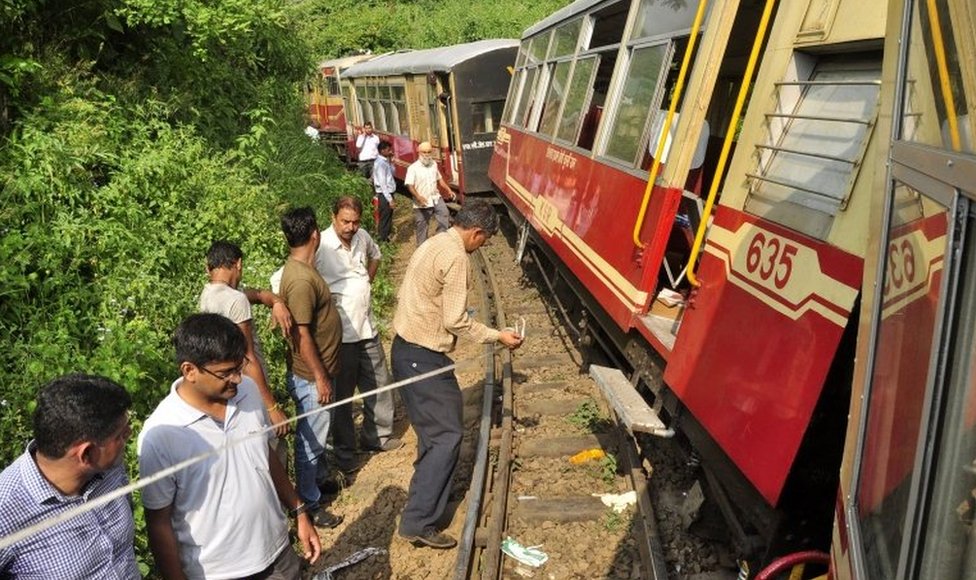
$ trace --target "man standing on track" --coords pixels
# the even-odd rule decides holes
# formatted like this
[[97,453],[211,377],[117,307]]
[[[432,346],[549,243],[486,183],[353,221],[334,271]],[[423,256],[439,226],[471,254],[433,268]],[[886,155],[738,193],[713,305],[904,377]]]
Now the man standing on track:
[[394,155],[393,147],[388,141],[381,141],[378,148],[379,155],[375,161],[373,167],[372,181],[374,188],[374,196],[373,200],[376,211],[376,223],[378,240],[382,242],[388,242],[391,233],[394,207],[394,196],[396,189],[393,166],[391,161]]
[[367,121],[363,124],[362,131],[358,136],[356,141],[357,157],[359,165],[359,169],[363,176],[368,179],[371,177],[373,164],[378,154],[378,148],[380,141],[379,136],[374,133],[372,123]]
[[172,336],[181,375],[172,385],[171,390],[146,421],[138,442],[140,476],[144,479],[193,458],[206,458],[148,484],[142,491],[150,547],[162,577],[171,580],[206,578],[254,578],[300,580],[301,562],[292,548],[283,504],[297,519],[297,534],[306,559],[314,563],[321,549],[319,537],[281,462],[271,450],[266,409],[254,381],[244,375],[246,343],[243,333],[231,320],[215,313],[197,313],[186,318]]
[[271,308],[274,319],[287,338],[291,331],[292,321],[290,313],[281,298],[266,290],[246,289],[242,291],[238,289],[241,280],[243,255],[238,245],[218,239],[212,243],[207,253],[207,268],[209,279],[199,298],[199,311],[221,314],[239,326],[247,341],[245,374],[255,381],[270,418],[271,423],[278,426],[275,431],[276,437],[284,437],[288,431],[287,416],[275,400],[267,381],[263,357],[252,320],[251,304],[261,303]]
[[[41,389],[33,415],[33,438],[24,453],[0,474],[0,538],[95,500],[128,484],[123,459],[130,431],[128,411],[132,402],[124,388],[103,377],[75,374],[55,379]],[[140,578],[133,548],[134,526],[130,495],[125,495],[91,511],[56,525],[0,550],[0,578],[15,578],[20,580]]]
[[[334,400],[334,384],[339,368],[339,353],[342,337],[341,321],[329,287],[314,266],[321,237],[314,212],[309,206],[289,210],[281,219],[281,225],[288,244],[290,253],[282,272],[279,295],[283,297],[294,319],[294,327],[288,361],[288,389],[296,404],[297,414],[303,414],[316,410]],[[321,494],[319,486],[327,481],[326,450],[332,412],[328,410],[298,420],[296,426],[295,470],[298,493],[316,514],[315,522],[319,527],[333,528],[341,523],[342,517],[330,513],[320,506]]]
[[433,216],[437,224],[437,233],[446,231],[450,224],[450,215],[440,191],[448,192],[450,200],[455,200],[456,196],[442,177],[438,168],[432,157],[432,145],[428,142],[421,142],[418,147],[418,160],[408,167],[404,182],[413,199],[414,219],[416,230],[416,239],[418,248],[427,239],[429,219]]
[[[381,256],[379,248],[365,230],[359,229],[363,203],[353,197],[344,195],[334,202],[332,225],[322,232],[320,245],[316,257],[316,267],[331,289],[342,323],[343,335],[339,353],[340,367],[335,383],[337,401],[352,397],[358,385],[360,392],[372,391],[389,383],[385,357],[371,312],[371,283],[376,274]],[[388,391],[364,399],[364,418],[361,437],[363,450],[384,452],[399,449],[404,443],[393,436],[394,402],[393,392]],[[335,453],[340,470],[355,466],[356,436],[351,403],[334,409],[332,430]]]
[[[499,228],[498,216],[485,201],[469,200],[457,214],[452,228],[419,247],[410,259],[399,293],[394,320],[395,336],[391,355],[395,381],[402,381],[454,363],[446,354],[453,351],[458,338],[463,337],[479,343],[500,342],[511,350],[521,345],[522,337],[510,330],[498,331],[472,319],[467,310],[469,254],[481,247]],[[438,526],[447,506],[462,437],[462,395],[454,373],[443,373],[410,384],[401,389],[401,396],[418,437],[418,454],[399,528],[399,535],[415,544],[444,549],[457,545],[455,539],[439,531]]]

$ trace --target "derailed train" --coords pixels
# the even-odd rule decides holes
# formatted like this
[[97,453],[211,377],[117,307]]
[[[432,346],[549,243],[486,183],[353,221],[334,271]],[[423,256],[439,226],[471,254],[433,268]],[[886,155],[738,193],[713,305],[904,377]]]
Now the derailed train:
[[585,307],[588,336],[621,354],[620,368],[663,419],[659,435],[677,434],[700,459],[707,500],[719,507],[739,554],[774,573],[800,562],[825,562],[834,578],[976,578],[976,551],[970,546],[976,501],[976,411],[975,238],[976,159],[972,150],[976,101],[976,8],[970,0],[807,0],[777,4],[774,0],[579,0],[524,31],[488,175],[520,229],[521,242],[536,247]]

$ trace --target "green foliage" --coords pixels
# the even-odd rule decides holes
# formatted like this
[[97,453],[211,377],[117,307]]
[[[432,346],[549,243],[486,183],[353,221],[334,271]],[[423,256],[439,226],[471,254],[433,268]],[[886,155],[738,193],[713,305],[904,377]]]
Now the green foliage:
[[625,516],[621,513],[616,512],[612,509],[608,509],[604,514],[603,523],[605,529],[610,532],[618,532],[627,522]]
[[608,421],[602,414],[596,403],[592,399],[588,399],[582,402],[570,416],[565,420],[583,432],[596,432],[605,430]]
[[490,38],[519,38],[524,29],[568,3],[568,0],[545,0],[527,3],[517,0],[501,0],[493,2],[475,2],[416,0],[406,2],[338,0],[297,0],[291,8],[302,35],[308,41],[317,57],[326,58],[366,50],[378,53],[407,48],[415,49],[449,45]]

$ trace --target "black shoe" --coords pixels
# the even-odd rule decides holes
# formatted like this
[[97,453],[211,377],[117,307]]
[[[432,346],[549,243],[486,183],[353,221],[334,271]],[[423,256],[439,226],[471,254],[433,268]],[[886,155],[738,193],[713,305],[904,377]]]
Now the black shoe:
[[403,441],[398,438],[392,437],[378,446],[370,446],[365,448],[366,452],[377,453],[386,452],[398,450],[404,446]]
[[400,535],[403,539],[410,542],[416,547],[427,546],[436,549],[449,549],[457,546],[457,541],[447,534],[438,532],[430,532],[425,534],[416,536]]
[[359,472],[364,467],[366,458],[354,460],[352,463],[343,465],[337,465],[336,468],[342,475],[347,477],[352,476]]
[[342,516],[328,512],[324,509],[321,509],[315,513],[312,519],[313,522],[316,527],[327,529],[333,529],[342,523],[344,519]]
[[344,487],[340,481],[330,479],[318,484],[318,489],[323,495],[330,496],[334,496],[341,492]]

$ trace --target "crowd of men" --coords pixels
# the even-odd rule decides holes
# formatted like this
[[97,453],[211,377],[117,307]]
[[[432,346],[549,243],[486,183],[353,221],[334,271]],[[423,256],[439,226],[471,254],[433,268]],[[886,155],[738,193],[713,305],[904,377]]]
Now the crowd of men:
[[[199,297],[199,312],[184,319],[172,335],[177,374],[167,394],[144,423],[136,443],[149,545],[159,573],[165,579],[202,578],[299,579],[302,560],[291,546],[288,516],[294,518],[302,558],[314,563],[322,550],[317,528],[335,528],[343,518],[326,510],[324,499],[333,473],[352,474],[361,467],[361,454],[396,450],[404,444],[394,436],[394,392],[367,395],[363,402],[363,424],[358,437],[349,403],[324,411],[325,405],[390,384],[385,355],[371,308],[371,286],[381,259],[380,248],[360,225],[363,207],[356,197],[340,197],[332,207],[332,224],[322,231],[312,208],[294,208],[281,216],[281,227],[290,252],[284,265],[272,278],[270,290],[240,288],[244,256],[238,245],[215,240],[206,255],[208,280]],[[47,520],[53,525],[0,550],[0,578],[136,578],[132,495],[125,494],[64,522],[49,520],[128,485],[123,459],[128,438],[130,398],[123,387],[103,377],[77,374],[59,377],[40,389],[33,415],[33,439],[23,454],[0,474],[0,538]],[[439,187],[446,184],[430,163],[430,144],[421,144],[420,158],[407,174],[407,186],[413,198],[418,243],[398,292],[391,361],[394,380],[409,382],[398,391],[417,436],[417,456],[398,535],[417,546],[452,548],[457,542],[438,527],[447,506],[462,439],[461,390],[453,373],[414,379],[428,371],[448,365],[458,338],[518,347],[523,339],[514,332],[494,330],[470,318],[466,304],[468,257],[498,230],[498,216],[488,204],[475,200],[463,205],[451,226]],[[289,342],[287,388],[299,419],[291,421],[271,391],[250,307],[263,303]],[[392,210],[392,171],[386,173],[391,148],[380,141],[370,172],[380,206]],[[282,442],[294,430],[295,483],[289,480]],[[424,242],[430,217],[437,219],[439,234]]]

